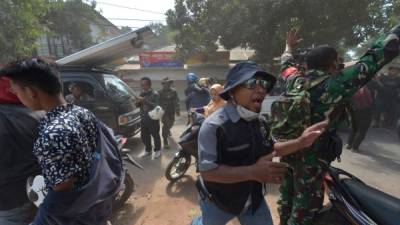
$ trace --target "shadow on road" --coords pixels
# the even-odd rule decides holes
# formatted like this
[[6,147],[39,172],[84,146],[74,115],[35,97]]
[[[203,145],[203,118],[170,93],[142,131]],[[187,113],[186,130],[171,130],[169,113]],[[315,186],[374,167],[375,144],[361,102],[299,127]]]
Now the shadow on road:
[[197,201],[197,192],[195,188],[195,181],[192,176],[186,175],[185,174],[182,178],[175,182],[170,182],[166,187],[166,192],[169,197],[176,198],[181,198],[183,197],[191,201],[191,202],[196,203]]
[[[129,154],[133,157],[144,167],[144,172],[129,164],[125,165],[128,171],[132,176],[137,186],[135,191],[123,209],[115,213],[112,218],[113,224],[114,225],[152,224],[154,220],[161,217],[168,218],[168,212],[165,216],[159,208],[161,204],[173,200],[179,205],[183,200],[190,202],[189,205],[197,204],[197,192],[195,188],[193,175],[195,174],[194,167],[190,167],[186,175],[181,179],[174,183],[170,183],[165,177],[165,170],[168,164],[172,159],[175,154],[180,148],[176,141],[185,128],[186,118],[181,117],[176,120],[176,125],[172,130],[172,135],[169,139],[170,148],[161,150],[162,155],[159,159],[154,159],[150,156],[143,158],[139,157],[144,150],[144,146],[141,141],[139,133],[134,137],[129,139],[125,147],[131,150]],[[186,215],[179,220],[187,220]],[[164,222],[169,223],[170,218]],[[156,210],[157,214],[153,214]],[[188,212],[183,212],[184,215]]]
[[[391,152],[379,147],[376,143],[369,143],[370,149],[369,149],[359,153],[372,157],[371,158],[383,168],[386,168],[382,170],[390,169],[394,172],[396,172],[400,171],[400,160],[397,155],[392,152]],[[373,150],[369,150],[371,149],[375,149]]]
[[134,204],[130,203],[127,203],[122,209],[115,212],[113,214],[111,218],[111,221],[112,225],[132,224],[136,224],[136,222],[141,216],[144,212],[144,207],[136,208]]

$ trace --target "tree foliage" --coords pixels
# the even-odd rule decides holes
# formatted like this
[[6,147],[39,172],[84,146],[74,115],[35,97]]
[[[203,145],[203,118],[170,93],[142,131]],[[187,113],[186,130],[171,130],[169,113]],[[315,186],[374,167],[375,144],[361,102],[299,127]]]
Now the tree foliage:
[[156,38],[158,42],[156,45],[159,46],[165,46],[170,45],[174,43],[174,39],[176,34],[176,32],[172,31],[171,30],[169,27],[161,23],[151,23],[149,26],[152,30],[156,36]]
[[87,4],[79,0],[55,0],[50,3],[50,8],[49,12],[45,15],[46,24],[45,24],[48,29],[48,34],[54,36],[61,38],[65,38],[69,43],[66,43],[74,49],[83,49],[93,44],[93,41],[91,35],[90,22],[94,21],[96,17],[95,4],[93,0],[91,4]]
[[93,44],[91,36],[90,24],[95,18],[95,1],[91,1],[88,5],[81,0],[0,0],[0,62],[5,62],[14,58],[33,55],[36,47],[35,43],[38,38],[45,33],[51,37],[56,37],[69,43],[62,43],[74,49],[83,49]]
[[178,32],[175,38],[178,53],[185,57],[196,52],[211,54],[216,51],[218,42],[226,48],[231,49],[238,46],[249,47],[256,50],[255,60],[268,63],[273,57],[280,55],[284,47],[286,32],[293,27],[298,27],[304,40],[301,47],[310,47],[314,45],[328,44],[345,50],[350,46],[355,46],[375,36],[384,29],[398,23],[395,15],[399,15],[400,7],[400,0],[328,0],[324,1],[314,0],[175,0],[175,8],[167,12],[167,22],[170,27]]
[[132,31],[131,27],[127,26],[123,26],[120,28],[121,32],[121,33],[126,34],[124,33],[128,33]]
[[48,5],[42,0],[26,0],[22,1],[2,0],[0,3],[0,62],[4,62],[16,57],[20,57],[32,54],[32,52],[35,47],[35,41],[40,36],[43,29],[41,18],[47,13]]

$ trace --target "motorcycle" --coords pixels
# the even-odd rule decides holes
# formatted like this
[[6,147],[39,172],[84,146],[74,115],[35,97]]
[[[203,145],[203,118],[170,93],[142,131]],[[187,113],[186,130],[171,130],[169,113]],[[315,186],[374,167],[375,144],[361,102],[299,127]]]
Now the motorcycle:
[[397,225],[400,223],[400,199],[394,197],[374,188],[369,186],[353,175],[341,169],[333,167],[329,167],[328,172],[324,178],[326,189],[330,202],[331,203],[324,207],[316,217],[315,222],[316,225]]
[[189,115],[190,121],[188,126],[186,130],[180,135],[178,144],[179,144],[181,148],[175,155],[171,161],[167,166],[165,173],[166,179],[172,182],[179,180],[182,176],[186,173],[190,166],[192,161],[192,155],[196,160],[195,164],[197,165],[197,159],[198,155],[197,150],[197,139],[200,127],[205,118],[200,114],[192,111]]
[[[134,181],[132,177],[124,167],[125,172],[124,175],[124,181],[122,186],[120,190],[114,198],[112,202],[112,207],[115,211],[123,207],[126,202],[134,191],[135,185]],[[130,163],[134,166],[142,170],[144,170],[143,166],[139,163],[130,155],[129,156],[130,149],[124,148],[123,148],[127,141],[127,138],[126,138],[122,136],[118,135],[115,137],[118,144],[118,149],[120,150],[121,156],[122,159]],[[125,163],[123,163],[123,166],[125,166]]]
[[[38,207],[39,207],[45,198],[47,194],[45,186],[44,178],[41,174],[36,176],[33,176],[28,178],[26,186],[27,193],[28,199]],[[125,203],[129,198],[134,191],[135,185],[134,181],[132,177],[124,167],[124,178],[123,183],[119,191],[116,195],[112,201],[112,208],[115,210],[122,208]],[[142,170],[144,170],[143,166],[136,162],[133,157],[128,154],[130,150],[122,147],[126,144],[127,138],[122,136],[118,135],[115,136],[121,156],[122,159],[129,162],[136,167]],[[125,163],[122,164],[125,166]]]

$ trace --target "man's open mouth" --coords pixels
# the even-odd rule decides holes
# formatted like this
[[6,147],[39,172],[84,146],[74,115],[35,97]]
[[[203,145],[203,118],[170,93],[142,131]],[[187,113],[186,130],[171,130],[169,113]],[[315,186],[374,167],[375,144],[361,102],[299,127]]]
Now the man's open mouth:
[[263,98],[254,98],[253,101],[254,104],[258,106],[260,106],[262,104],[263,100]]

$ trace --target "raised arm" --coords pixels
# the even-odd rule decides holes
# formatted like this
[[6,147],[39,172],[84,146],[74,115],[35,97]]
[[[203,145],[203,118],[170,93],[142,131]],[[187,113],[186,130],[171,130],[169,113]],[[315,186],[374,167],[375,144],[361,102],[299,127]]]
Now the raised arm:
[[298,33],[299,29],[292,28],[289,32],[287,32],[286,42],[285,49],[282,55],[281,56],[281,62],[282,70],[286,69],[288,67],[292,66],[294,58],[293,57],[293,51],[296,45],[297,45],[303,40],[300,38],[298,38]]
[[399,48],[400,26],[397,26],[386,35],[381,36],[359,60],[354,65],[347,67],[337,74],[333,75],[328,79],[327,78],[325,87],[326,91],[320,98],[320,102],[323,104],[330,105],[337,103],[344,98],[352,96],[355,92],[370,81],[382,67],[394,59],[399,53]]

